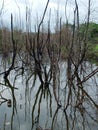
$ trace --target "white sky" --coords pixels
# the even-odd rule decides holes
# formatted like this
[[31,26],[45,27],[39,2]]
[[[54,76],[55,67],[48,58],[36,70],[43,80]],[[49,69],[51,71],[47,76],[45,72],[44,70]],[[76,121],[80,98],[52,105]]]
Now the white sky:
[[[47,2],[47,0],[4,0],[4,7],[3,11],[2,16],[0,16],[1,25],[4,26],[9,26],[10,22],[10,18],[11,12],[13,15],[15,24],[18,26],[19,26],[21,20],[21,26],[25,26],[26,12],[26,7],[27,5],[29,9],[30,7],[31,13],[31,18],[32,26],[34,26],[41,18]],[[48,21],[49,17],[49,11],[51,8],[51,23],[54,27],[55,24],[56,16],[58,7],[59,9],[59,16],[62,17],[63,21],[67,21],[65,19],[65,6],[66,0],[50,0],[47,13],[45,17],[45,21]],[[83,22],[87,14],[87,6],[88,0],[77,0],[79,7],[80,17],[80,21]],[[98,0],[91,0],[91,20],[98,22]],[[74,6],[74,0],[68,0],[67,11],[67,16],[70,22],[74,21],[73,20],[73,12],[75,7]],[[0,7],[1,7],[3,0],[0,0]]]

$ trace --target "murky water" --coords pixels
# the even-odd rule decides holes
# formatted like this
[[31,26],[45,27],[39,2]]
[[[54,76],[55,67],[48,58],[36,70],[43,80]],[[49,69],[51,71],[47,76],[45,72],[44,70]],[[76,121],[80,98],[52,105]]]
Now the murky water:
[[[66,84],[67,81],[65,73],[66,73],[66,64],[62,63],[60,69],[61,67],[60,74],[60,82],[59,86],[57,90],[59,102],[58,106],[53,92],[52,82],[48,85],[44,85],[44,88],[43,86],[40,82],[37,76],[32,74],[30,71],[25,71],[23,74],[21,68],[19,71],[16,67],[16,70],[12,70],[8,78],[8,80],[4,81],[3,75],[0,75],[0,130],[40,130],[44,129],[59,130],[98,130],[98,108],[93,104],[98,104],[98,74],[97,74],[86,82],[85,84],[84,82],[84,89],[89,95],[93,99],[94,103],[86,96],[84,95],[83,102],[79,104],[77,99],[76,101],[77,94],[74,90],[74,88],[72,88],[71,93],[70,100],[68,103],[68,98],[69,90],[68,86]],[[0,73],[3,72],[8,65],[4,66],[2,61],[1,66]],[[95,67],[97,66],[93,65],[92,69],[97,68]],[[91,68],[88,68],[87,73],[89,73],[90,69]],[[15,88],[16,89],[11,89],[11,88]]]

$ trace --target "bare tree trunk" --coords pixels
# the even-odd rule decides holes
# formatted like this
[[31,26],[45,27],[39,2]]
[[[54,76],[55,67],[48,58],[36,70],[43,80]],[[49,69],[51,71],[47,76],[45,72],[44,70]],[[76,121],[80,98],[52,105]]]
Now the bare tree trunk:
[[5,71],[5,73],[4,78],[7,79],[7,78],[10,73],[12,69],[14,69],[15,58],[16,58],[17,44],[15,42],[13,34],[13,17],[11,13],[11,35],[13,47],[12,61],[11,65],[7,71]]

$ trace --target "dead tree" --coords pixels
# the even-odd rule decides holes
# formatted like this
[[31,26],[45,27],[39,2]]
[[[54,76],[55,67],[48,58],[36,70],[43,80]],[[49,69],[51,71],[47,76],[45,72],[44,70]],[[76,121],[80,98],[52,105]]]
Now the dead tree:
[[12,46],[13,44],[12,48],[13,46],[12,50],[13,48],[12,55],[12,61],[11,65],[7,71],[5,71],[4,78],[4,79],[8,79],[7,78],[11,71],[12,70],[14,69],[14,65],[16,56],[17,52],[16,54],[17,50],[17,45],[15,39],[14,41],[13,30],[13,15],[11,13],[11,34]]

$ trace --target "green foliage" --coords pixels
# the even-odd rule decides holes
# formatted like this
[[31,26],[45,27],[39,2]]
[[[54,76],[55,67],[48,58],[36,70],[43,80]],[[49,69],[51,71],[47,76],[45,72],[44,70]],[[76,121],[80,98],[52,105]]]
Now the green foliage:
[[96,33],[97,35],[98,33],[98,24],[94,23],[90,23],[89,26],[89,31],[91,35],[91,37],[94,37]]
[[98,45],[96,45],[95,48],[96,51],[98,51]]
[[[96,61],[98,61],[98,24],[91,22],[90,24],[89,22],[88,34],[87,32],[88,42],[88,49],[86,54],[86,58],[89,60]],[[80,33],[81,37],[85,35],[86,28],[86,24],[81,24],[80,27]]]
[[93,44],[97,44],[98,42],[98,24],[94,23],[90,23],[89,25],[88,36],[89,41]]
[[87,54],[87,59],[91,61],[95,61],[93,62],[97,61],[98,63],[98,45],[97,45],[90,43],[89,42]]
[[[98,24],[91,22],[90,24],[89,22],[88,35],[88,39],[92,41],[92,40],[97,41],[98,41]],[[80,27],[80,34],[83,35],[85,34],[86,28],[86,24],[81,24]]]

